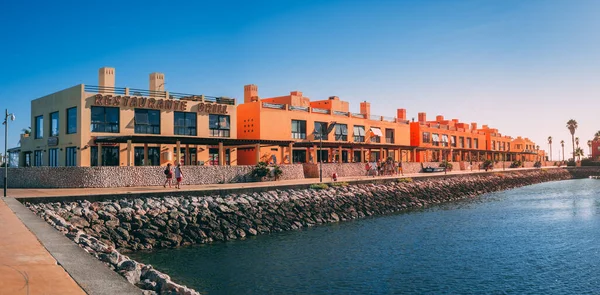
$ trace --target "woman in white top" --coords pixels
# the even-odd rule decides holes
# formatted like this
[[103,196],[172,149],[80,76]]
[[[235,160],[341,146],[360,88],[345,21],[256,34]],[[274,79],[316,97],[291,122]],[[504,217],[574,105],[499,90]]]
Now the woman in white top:
[[176,183],[176,188],[180,189],[180,184],[182,180],[183,174],[180,167],[180,163],[177,163],[177,164],[174,170],[175,177],[177,182]]

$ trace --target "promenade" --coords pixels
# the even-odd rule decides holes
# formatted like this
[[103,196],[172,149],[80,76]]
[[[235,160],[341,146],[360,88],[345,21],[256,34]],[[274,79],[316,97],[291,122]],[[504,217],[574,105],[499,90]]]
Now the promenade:
[[[217,193],[224,190],[249,189],[274,189],[306,185],[319,183],[319,179],[312,178],[269,182],[239,183],[200,185],[188,185],[178,189],[159,186],[145,187],[66,189],[8,189],[8,199],[0,198],[0,295],[7,294],[15,295],[24,294],[85,294],[84,289],[90,294],[95,293],[88,291],[93,289],[85,282],[85,278],[80,278],[81,272],[72,270],[78,267],[85,268],[91,264],[90,269],[96,270],[102,268],[117,275],[106,267],[99,266],[100,262],[68,240],[73,248],[62,251],[81,252],[78,261],[62,261],[60,250],[70,245],[60,243],[60,248],[55,245],[59,235],[66,238],[39,219],[21,205],[17,203],[16,199],[41,197],[50,198],[67,198],[71,196],[96,196],[119,195],[168,194],[172,192],[196,192]],[[445,176],[444,172],[436,173],[414,173],[401,175],[383,176],[341,177],[338,181],[351,182],[365,182],[375,180],[381,180],[405,177],[416,178]],[[503,172],[502,168],[491,171],[449,171],[446,175],[454,175],[484,173]],[[538,168],[520,168],[518,169],[505,169],[509,171],[537,169]],[[330,177],[323,177],[323,183],[331,182]],[[45,238],[40,236],[48,236],[53,234],[54,236]],[[41,235],[42,231],[51,231]],[[121,290],[120,294],[129,293]],[[115,277],[107,279],[115,281]],[[41,231],[38,227],[45,227]]]

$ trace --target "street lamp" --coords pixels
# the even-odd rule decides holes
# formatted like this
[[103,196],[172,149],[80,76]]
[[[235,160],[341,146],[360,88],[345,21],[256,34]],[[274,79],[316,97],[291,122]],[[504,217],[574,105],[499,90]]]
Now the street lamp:
[[3,125],[5,125],[5,136],[4,163],[5,170],[4,177],[4,183],[3,181],[4,187],[4,197],[8,196],[7,195],[7,180],[8,166],[8,162],[9,158],[7,154],[7,146],[8,142],[7,138],[8,130],[8,119],[10,118],[11,122],[15,120],[15,115],[11,113],[12,114],[9,114],[7,108],[5,111],[5,118],[3,122]]
[[313,133],[313,134],[315,138],[318,137],[320,142],[318,158],[319,160],[319,177],[321,183],[322,181],[322,160],[323,162],[322,155],[322,143],[323,131],[319,132],[315,129]]

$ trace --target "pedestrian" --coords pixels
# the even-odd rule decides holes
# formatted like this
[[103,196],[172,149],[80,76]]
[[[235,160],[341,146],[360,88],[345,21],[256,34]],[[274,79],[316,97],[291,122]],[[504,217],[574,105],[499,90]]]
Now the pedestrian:
[[180,163],[178,163],[174,170],[175,174],[176,182],[176,188],[179,189],[180,189],[180,184],[182,180],[183,174],[182,172]]
[[400,160],[398,163],[398,172],[401,173],[402,177],[403,176],[403,172],[402,163]]
[[169,185],[169,188],[171,188],[171,182],[173,175],[172,171],[171,170],[171,163],[168,163],[165,170],[164,171],[165,177],[166,175],[166,180],[163,186],[165,189],[167,184]]
[[371,165],[368,161],[365,166],[366,172],[366,176],[370,176],[369,175],[371,171]]

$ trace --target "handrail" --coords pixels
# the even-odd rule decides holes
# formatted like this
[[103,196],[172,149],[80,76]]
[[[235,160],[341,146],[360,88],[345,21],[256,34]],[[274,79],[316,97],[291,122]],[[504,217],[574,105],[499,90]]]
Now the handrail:
[[285,105],[283,104],[278,104],[263,102],[262,105],[264,108],[279,109],[285,109]]
[[107,93],[121,95],[125,95],[128,90],[128,95],[135,96],[150,97],[163,98],[167,98],[167,92],[169,99],[200,101],[217,103],[222,104],[235,105],[235,99],[224,97],[218,97],[199,95],[173,92],[150,90],[120,87],[104,86],[88,85],[84,85],[84,91],[91,93]]
[[290,104],[289,109],[289,110],[293,110],[300,111],[308,112],[309,111],[309,107],[295,106],[291,106]]
[[312,108],[312,112],[315,113],[328,114],[330,113],[329,110],[326,109]]

